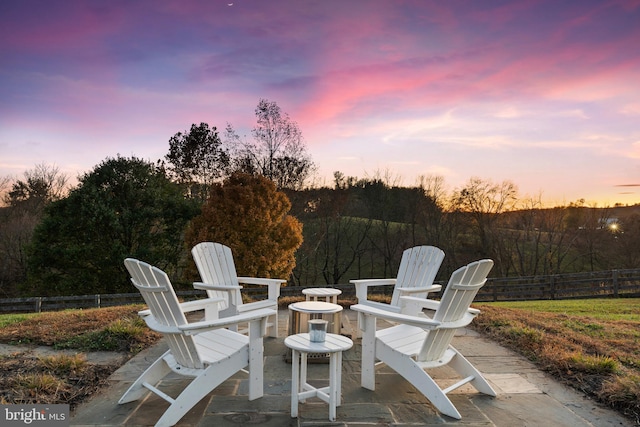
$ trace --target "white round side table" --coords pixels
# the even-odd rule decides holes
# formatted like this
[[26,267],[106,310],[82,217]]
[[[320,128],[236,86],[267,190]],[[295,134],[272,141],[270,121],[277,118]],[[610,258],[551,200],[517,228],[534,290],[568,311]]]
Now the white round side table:
[[[336,407],[341,405],[341,386],[342,352],[349,349],[353,346],[353,341],[341,335],[333,334],[327,334],[324,342],[311,342],[308,332],[288,336],[283,343],[292,350],[292,380],[291,403],[291,418],[298,417],[298,404],[312,397],[317,397],[329,404],[329,421],[336,421]],[[326,353],[330,354],[329,369],[329,386],[320,388],[312,387],[307,381],[307,357],[309,353]]]
[[337,296],[343,292],[339,289],[331,288],[308,288],[301,291],[306,297],[306,301],[316,301],[320,298],[325,298],[325,301],[330,303],[337,304]]

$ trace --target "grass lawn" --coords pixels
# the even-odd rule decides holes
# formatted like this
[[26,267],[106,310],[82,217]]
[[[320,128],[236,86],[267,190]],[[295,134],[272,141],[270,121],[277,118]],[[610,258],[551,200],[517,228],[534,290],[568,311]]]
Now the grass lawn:
[[472,328],[505,346],[527,357],[542,370],[593,398],[617,410],[636,422],[640,423],[640,298],[621,298],[617,299],[602,299],[484,303],[472,304],[482,312],[472,323]]

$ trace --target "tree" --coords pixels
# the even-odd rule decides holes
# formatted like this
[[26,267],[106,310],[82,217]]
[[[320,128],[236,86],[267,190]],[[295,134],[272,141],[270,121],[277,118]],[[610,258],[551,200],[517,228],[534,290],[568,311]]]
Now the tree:
[[187,194],[204,200],[212,183],[228,174],[230,163],[230,155],[220,139],[216,127],[209,128],[208,123],[202,123],[198,126],[192,123],[191,129],[182,133],[178,131],[169,141],[169,151],[165,158],[169,164],[168,171],[179,183],[186,185],[188,189]]
[[127,257],[135,257],[156,265],[170,273],[174,272],[183,248],[183,232],[188,222],[198,211],[194,202],[185,199],[179,186],[170,181],[162,169],[135,157],[125,158],[119,156],[104,161],[93,170],[80,178],[79,186],[70,192],[68,197],[52,203],[47,207],[42,221],[35,230],[29,258],[29,290],[31,294],[48,295],[63,295],[126,292],[133,291],[122,262]]
[[416,208],[416,222],[422,226],[426,240],[431,245],[439,247],[445,246],[444,237],[445,206],[446,192],[444,186],[444,179],[442,176],[430,175],[423,175],[418,177],[417,188],[420,190],[421,196],[420,202]]
[[567,209],[559,207],[544,210],[541,198],[526,198],[520,202],[521,209],[502,214],[502,226],[498,235],[499,241],[498,245],[506,255],[502,261],[503,275],[535,276],[541,274],[555,274],[561,270],[567,256],[572,251],[572,236],[575,232],[565,226],[567,213]]
[[50,203],[63,197],[67,190],[68,177],[61,173],[57,167],[39,163],[35,168],[24,172],[24,179],[13,180],[7,177],[0,180],[0,189],[9,188],[3,195],[2,200],[6,207],[0,209],[0,257],[3,261],[0,267],[0,291],[5,296],[17,296],[19,283],[25,280],[27,273],[27,257],[25,249],[31,240],[36,226],[41,220],[43,209]]
[[48,203],[60,199],[65,195],[67,190],[68,176],[59,172],[59,167],[43,164],[38,164],[31,170],[24,172],[24,180],[16,180],[13,184],[11,189],[4,197],[4,203],[9,206],[16,207],[33,212],[39,211]]
[[[2,197],[0,197],[0,203],[3,203],[6,198],[6,190],[10,185],[12,180],[11,177],[7,176],[4,176],[0,177],[0,195],[2,195]],[[2,206],[1,204],[0,207]]]
[[257,124],[252,131],[254,142],[242,141],[230,124],[227,125],[226,137],[230,144],[236,147],[235,169],[245,173],[262,175],[273,181],[279,189],[301,189],[314,170],[315,166],[306,152],[301,131],[296,122],[292,121],[288,115],[282,112],[279,106],[274,102],[261,99],[255,110]]
[[619,268],[637,268],[640,263],[640,248],[637,243],[640,239],[640,215],[636,213],[620,218],[618,227],[608,232],[610,245],[610,254],[608,258],[615,261],[615,265]]
[[507,255],[499,245],[498,234],[498,224],[501,218],[501,214],[514,209],[518,201],[517,194],[517,188],[511,181],[504,181],[498,184],[475,177],[469,180],[465,187],[454,194],[453,199],[453,206],[468,219],[473,231],[478,240],[477,256],[490,256],[496,263],[496,270],[503,274],[504,270],[511,262],[501,262]]
[[403,250],[415,244],[413,240],[411,223],[413,216],[409,208],[413,190],[398,186],[400,179],[393,176],[388,172],[377,172],[372,179],[362,180],[358,183],[363,204],[367,210],[366,217],[376,220],[376,226],[372,227],[369,238],[372,245],[382,258],[384,267],[383,274],[385,278],[396,272]]
[[288,215],[291,205],[286,195],[278,190],[273,182],[264,177],[235,172],[222,183],[213,184],[209,197],[203,206],[201,214],[193,219],[186,234],[186,243],[189,248],[202,241],[213,241],[227,245],[232,249],[238,273],[243,276],[281,278],[288,279],[295,265],[295,252],[302,242],[302,226],[295,217]]
[[574,228],[577,232],[573,244],[577,254],[574,261],[575,267],[578,271],[595,271],[600,269],[607,268],[608,261],[604,259],[603,244],[607,244],[608,240],[606,239],[610,234],[607,225],[611,217],[611,210],[609,207],[599,208],[595,204],[591,206],[586,205],[583,198],[577,201],[569,204],[567,223],[569,227]]
[[304,220],[304,242],[296,253],[296,268],[293,273],[298,285],[323,283],[330,284],[345,282],[345,275],[350,273],[362,266],[362,258],[365,253],[371,252],[369,246],[370,242],[369,235],[372,223],[371,219],[354,217],[351,213],[354,194],[346,188],[322,189],[308,189],[304,191],[308,198],[301,216]]

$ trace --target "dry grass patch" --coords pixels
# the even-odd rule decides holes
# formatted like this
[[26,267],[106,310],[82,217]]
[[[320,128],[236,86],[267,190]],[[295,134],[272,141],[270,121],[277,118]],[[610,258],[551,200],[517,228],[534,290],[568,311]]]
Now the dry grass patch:
[[[489,304],[473,304],[482,311],[470,326],[507,347],[525,356],[543,370],[580,391],[622,413],[640,424],[640,311],[636,309],[637,300],[616,300],[620,307],[629,302],[630,316],[616,314],[613,310],[607,314],[597,309],[599,304],[611,304],[611,300],[590,300],[586,304],[592,306],[596,315],[572,314],[568,305],[565,310],[553,311],[553,300],[526,307],[513,308],[507,303],[497,305]],[[550,307],[550,311],[544,311],[545,303]]]
[[[131,356],[156,342],[162,337],[148,328],[136,313],[144,307],[137,305],[108,308],[43,313],[36,315],[14,315],[0,316],[0,342],[11,344],[52,346],[61,349],[74,349],[80,352],[97,351],[114,351],[126,353]],[[83,353],[37,357],[28,351],[0,357],[0,403],[67,403],[74,409],[78,404],[92,396],[107,384],[107,378],[118,368],[120,364],[102,365],[90,363]]]
[[61,355],[43,356],[38,358],[43,367],[55,373],[77,373],[86,367],[87,363],[86,356],[83,354],[73,354],[75,355],[59,354]]
[[[136,313],[145,307],[141,305],[126,306],[81,310],[68,310],[57,312],[46,312],[37,315],[10,317],[16,321],[5,321],[0,330],[0,343],[57,346],[63,348],[74,348],[85,351],[101,350],[100,341],[106,341],[115,335],[130,341],[131,348],[103,348],[107,351],[129,351],[144,348],[158,340],[161,336],[149,330]],[[81,340],[74,345],[73,340],[92,335],[94,339],[88,342]]]
[[65,360],[55,360],[55,357],[47,359],[35,357],[30,353],[26,352],[0,358],[0,402],[7,404],[55,404],[64,403],[69,404],[72,410],[80,403],[88,399],[106,385],[108,376],[120,366],[116,365],[98,365],[71,359]]

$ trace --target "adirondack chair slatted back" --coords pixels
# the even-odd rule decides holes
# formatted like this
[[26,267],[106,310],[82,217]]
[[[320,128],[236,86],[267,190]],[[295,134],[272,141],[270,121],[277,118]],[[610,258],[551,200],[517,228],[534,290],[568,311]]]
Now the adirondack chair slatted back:
[[[391,302],[392,306],[400,306],[401,289],[404,289],[427,286],[432,284],[443,260],[445,255],[441,249],[431,246],[424,245],[406,249],[403,253]],[[415,294],[412,296],[421,297],[426,297],[426,294]]]
[[[144,262],[128,257],[124,262],[127,269],[130,274],[133,285],[139,290],[155,320],[164,326],[173,327],[186,324],[187,321],[180,307],[178,299],[167,275],[163,271]],[[165,333],[163,334],[174,357],[179,364],[186,367],[200,369],[204,367],[199,357],[193,337],[177,333]]]
[[[215,285],[225,285],[238,286],[239,284],[236,269],[234,264],[232,252],[230,248],[219,243],[209,242],[202,242],[192,248],[192,254],[202,281],[203,283]],[[207,293],[210,298],[222,298],[226,301],[220,304],[220,312],[228,308],[230,304],[229,297],[229,292],[208,290]],[[241,304],[241,296],[240,291],[235,291],[235,298],[236,304]]]
[[[492,260],[486,259],[471,263],[455,271],[452,275],[440,301],[439,306],[432,319],[445,323],[455,322],[463,318],[474,299],[478,291],[486,283],[486,278],[494,264]],[[445,328],[429,331],[418,357],[418,361],[431,361],[440,359],[448,347],[456,331],[456,328]]]

